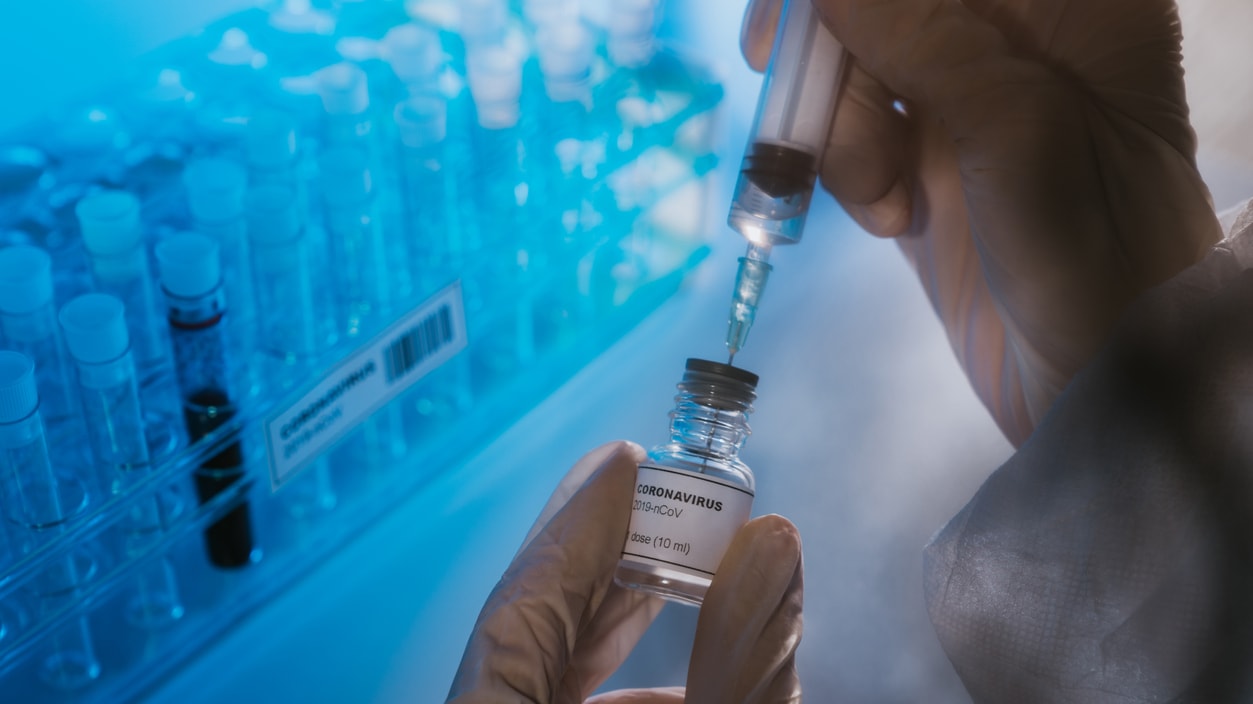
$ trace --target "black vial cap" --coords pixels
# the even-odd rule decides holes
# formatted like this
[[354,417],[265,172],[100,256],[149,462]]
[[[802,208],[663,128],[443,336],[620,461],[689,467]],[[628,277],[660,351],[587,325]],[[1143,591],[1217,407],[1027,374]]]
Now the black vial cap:
[[695,358],[688,358],[686,364],[686,371],[714,375],[745,384],[754,390],[759,380],[758,375],[738,367],[723,363]]

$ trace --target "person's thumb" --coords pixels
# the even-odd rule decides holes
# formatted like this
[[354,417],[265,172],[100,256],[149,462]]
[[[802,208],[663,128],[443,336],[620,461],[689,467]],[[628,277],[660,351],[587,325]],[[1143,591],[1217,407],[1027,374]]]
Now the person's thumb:
[[800,535],[793,523],[778,515],[767,515],[750,521],[739,532],[721,562],[700,611],[687,680],[686,703],[691,704],[774,702],[800,702],[801,689],[794,658],[802,633],[803,572]]

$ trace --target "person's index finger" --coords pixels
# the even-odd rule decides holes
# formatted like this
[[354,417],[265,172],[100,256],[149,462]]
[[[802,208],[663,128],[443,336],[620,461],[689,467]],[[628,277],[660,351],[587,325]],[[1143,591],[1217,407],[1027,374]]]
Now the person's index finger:
[[638,446],[627,444],[608,457],[588,481],[517,556],[487,600],[472,633],[450,693],[450,701],[465,693],[472,699],[522,696],[531,701],[547,702],[553,699],[572,656],[577,635],[594,615],[612,580],[629,524],[636,469],[644,454]]
[[702,606],[688,672],[687,691],[689,702],[800,702],[801,689],[795,666],[795,653],[800,641],[803,594],[803,570],[800,535],[793,523],[779,515],[767,515],[754,519],[741,528],[722,560]]

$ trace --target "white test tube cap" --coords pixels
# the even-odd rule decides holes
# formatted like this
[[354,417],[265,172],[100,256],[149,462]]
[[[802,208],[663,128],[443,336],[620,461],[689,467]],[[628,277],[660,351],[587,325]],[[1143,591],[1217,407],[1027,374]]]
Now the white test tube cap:
[[209,294],[221,284],[221,268],[219,246],[216,241],[202,234],[191,232],[180,232],[170,235],[158,244],[155,250],[159,277],[163,290],[176,297],[192,299]]
[[418,95],[410,98],[396,105],[393,116],[401,141],[408,147],[419,148],[439,143],[445,138],[447,127],[447,102],[439,95]]
[[113,361],[122,356],[129,347],[129,338],[125,320],[125,305],[114,296],[98,293],[90,293],[76,297],[64,306],[58,316],[66,345],[74,359],[82,363],[97,364]]
[[363,113],[369,108],[368,80],[364,70],[352,63],[340,62],[320,69],[317,73],[318,92],[325,111],[332,115],[358,115]]
[[166,67],[160,70],[152,87],[145,93],[145,97],[151,102],[163,105],[169,105],[186,104],[194,97],[193,93],[187,89],[182,80],[182,75],[178,69]]
[[579,87],[585,85],[590,75],[594,54],[593,37],[586,27],[576,21],[560,21],[539,28],[536,42],[539,63],[549,96],[556,101],[579,99]]
[[250,190],[246,197],[246,216],[249,240],[258,244],[275,245],[290,242],[298,238],[300,234],[300,219],[295,191],[289,187],[275,184],[259,186]]
[[292,34],[311,34],[328,35],[333,33],[335,28],[335,17],[329,13],[313,8],[310,0],[284,0],[281,6],[270,13],[268,22],[270,26],[281,32]]
[[381,41],[380,54],[382,59],[386,61],[401,82],[408,84],[432,80],[441,69],[444,63],[444,56],[438,35],[434,30],[411,22],[394,27],[385,34]]
[[142,237],[140,226],[140,202],[132,193],[116,190],[105,190],[85,196],[76,204],[75,208],[85,248],[94,256],[115,256],[129,252],[141,245]]
[[367,199],[372,190],[372,181],[368,163],[368,158],[364,151],[346,147],[337,147],[325,151],[318,159],[322,192],[326,203],[332,207],[347,207],[361,203]]
[[210,61],[217,64],[227,66],[249,66],[253,68],[260,68],[266,64],[266,56],[251,45],[250,39],[245,31],[236,27],[226,29],[219,43],[207,56]]
[[38,407],[38,394],[33,360],[20,353],[6,350],[0,352],[0,424],[8,424],[17,422],[31,415]]
[[32,245],[14,245],[0,249],[0,312],[12,315],[22,315],[31,313],[50,303],[53,297],[53,283],[51,271],[51,256],[45,251]]
[[476,51],[467,59],[467,77],[471,93],[478,115],[479,125],[489,129],[504,129],[516,125],[519,118],[522,83],[522,64],[516,54],[502,47],[488,47]]
[[243,214],[243,200],[247,182],[247,174],[244,168],[233,161],[221,158],[209,157],[192,162],[184,171],[183,179],[192,216],[198,220],[217,222],[235,219]]

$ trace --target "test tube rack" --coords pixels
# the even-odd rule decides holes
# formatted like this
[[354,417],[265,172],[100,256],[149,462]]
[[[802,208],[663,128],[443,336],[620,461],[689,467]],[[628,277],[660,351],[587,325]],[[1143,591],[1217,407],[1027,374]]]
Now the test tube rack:
[[[270,279],[249,280],[253,298],[228,291],[231,308],[230,374],[235,392],[228,417],[200,438],[188,436],[164,317],[148,321],[166,353],[139,366],[152,464],[121,488],[94,464],[85,440],[63,442],[79,459],[55,470],[82,483],[86,498],[53,530],[34,538],[9,514],[0,531],[0,689],[8,701],[84,702],[134,699],[252,611],[277,598],[357,533],[473,455],[674,293],[705,255],[706,177],[716,164],[711,138],[722,89],[702,65],[653,40],[655,0],[623,0],[611,21],[546,14],[552,5],[577,9],[577,3],[476,1],[478,23],[459,24],[452,0],[285,2],[232,15],[145,56],[125,79],[89,99],[60,107],[0,144],[0,247],[35,246],[52,255],[56,305],[100,287],[74,211],[81,199],[105,190],[130,192],[140,203],[145,254],[157,272],[155,248],[179,232],[207,229],[187,191],[190,164],[234,163],[248,175],[245,196],[270,178],[290,185],[309,252],[307,310],[287,312],[306,317],[316,343],[303,354],[273,355],[266,343],[287,320],[255,306]],[[328,154],[345,141],[363,153],[376,260],[345,252],[329,206],[354,181],[327,177]],[[225,568],[209,559],[203,534],[243,508],[250,515],[255,548],[246,564]],[[137,624],[132,616],[139,577],[161,565],[172,575],[178,607],[158,626]],[[391,390],[378,407],[335,409],[369,359],[380,359]],[[233,448],[242,454],[245,474],[212,496],[196,495],[193,478],[208,462]],[[127,544],[127,517],[154,503],[161,514],[160,533],[138,548]],[[284,418],[307,430],[319,423],[343,425],[321,443],[311,431],[305,447],[282,447]],[[522,76],[515,95],[483,75],[502,55]],[[406,184],[414,161],[445,190],[439,204]],[[241,257],[222,239],[222,268],[229,287],[244,265],[273,262]],[[418,110],[435,100],[438,124],[405,122],[404,106]],[[74,575],[55,596],[38,587],[50,572]],[[387,290],[369,295],[347,289],[389,275]],[[539,55],[540,38],[572,51],[555,59]],[[0,466],[0,491],[13,493],[17,478]],[[233,212],[249,247],[247,213]],[[345,263],[377,269],[342,276]]]

